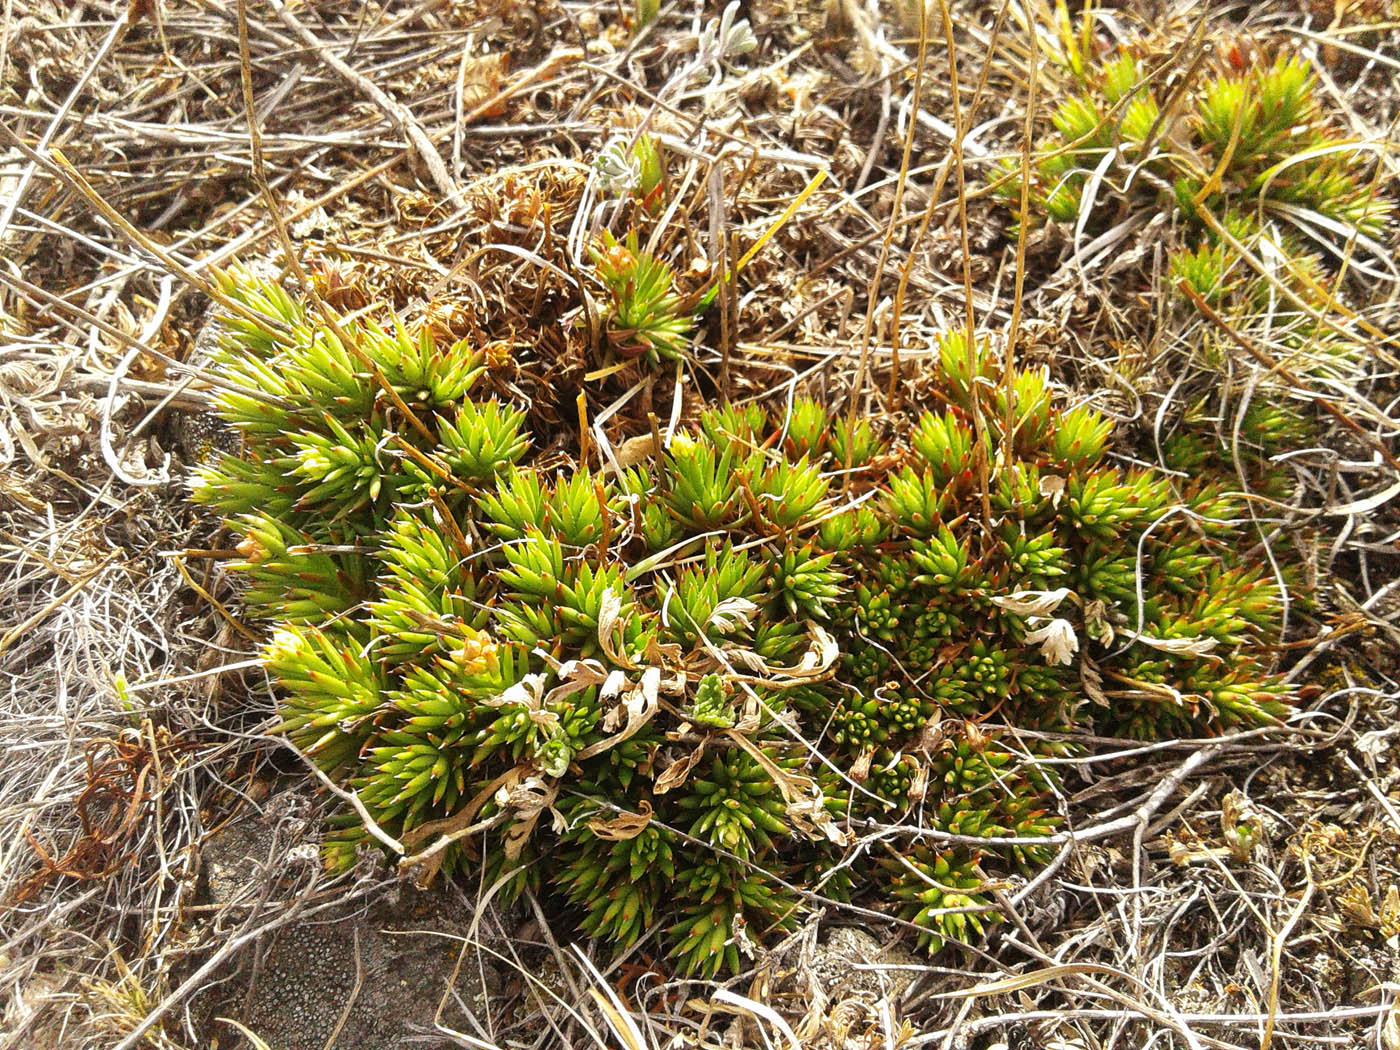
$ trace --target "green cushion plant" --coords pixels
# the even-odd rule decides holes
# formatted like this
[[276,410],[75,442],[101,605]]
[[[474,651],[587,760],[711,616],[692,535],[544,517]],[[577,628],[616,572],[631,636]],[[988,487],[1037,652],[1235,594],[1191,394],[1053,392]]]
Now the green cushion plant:
[[[1122,246],[1134,230],[1152,225],[1151,239],[1165,241],[1166,273],[1141,275],[1149,290],[1143,301],[1174,303],[1178,308],[1165,328],[1154,323],[1153,346],[1187,352],[1172,362],[1169,400],[1180,399],[1176,409],[1159,412],[1156,459],[1167,469],[1195,477],[1227,470],[1237,485],[1281,501],[1292,497],[1295,481],[1272,457],[1317,443],[1317,428],[1307,410],[1311,384],[1353,383],[1368,369],[1378,331],[1345,302],[1357,278],[1370,279],[1387,256],[1384,240],[1395,210],[1366,161],[1370,146],[1355,139],[1331,115],[1307,59],[1285,52],[1274,57],[1226,44],[1188,69],[1159,45],[1129,40],[1102,54],[1090,43],[1095,11],[1085,8],[1081,33],[1074,32],[1066,5],[1057,4],[1058,42],[1047,49],[1060,75],[1048,78],[1059,99],[1049,108],[1052,127],[1031,153],[1029,184],[1022,187],[1021,158],[1005,159],[995,185],[1019,222],[1038,225],[1050,221],[1073,226],[1080,247],[1101,235]],[[1161,364],[1146,370],[1141,389],[1155,399]],[[1029,208],[1021,214],[1023,188]]]
[[[1355,275],[1375,274],[1394,207],[1364,163],[1369,146],[1355,139],[1330,117],[1307,59],[1284,52],[1272,58],[1227,47],[1228,59],[1183,71],[1149,61],[1131,42],[1099,58],[1065,24],[1058,56],[1065,66],[1062,96],[1050,113],[1054,129],[1032,151],[1027,215],[1020,215],[1021,165],[1019,158],[1006,158],[996,186],[1019,221],[1072,223],[1083,243],[1125,222],[1167,219],[1168,281],[1157,285],[1194,315],[1202,304],[1268,351],[1264,369],[1327,379],[1354,379],[1367,362],[1368,331],[1345,306],[1346,288],[1336,278],[1339,263]],[[1199,342],[1199,364],[1214,373],[1239,349],[1233,340],[1212,327]],[[1264,455],[1286,449],[1300,422],[1294,412],[1292,423],[1258,447]]]
[[[1199,77],[1182,98],[1169,99],[1163,76],[1128,47],[1102,61],[1082,63],[1071,79],[1075,87],[1051,113],[1055,131],[1035,151],[1031,200],[1035,212],[1057,221],[1077,221],[1092,207],[1098,230],[1116,220],[1114,205],[1123,200],[1174,207],[1197,228],[1212,228],[1209,218],[1255,213],[1256,219],[1321,217],[1341,230],[1374,237],[1383,230],[1391,209],[1356,166],[1357,142],[1331,125],[1317,96],[1317,83],[1304,58],[1282,53],[1273,61],[1240,59],[1239,64]],[[1019,199],[1019,162],[1007,160],[1005,196]]]
[[[1005,388],[994,356],[955,333],[943,338],[934,409],[895,432],[839,418],[808,398],[780,416],[752,406],[709,409],[650,460],[623,468],[550,470],[534,465],[521,411],[476,393],[483,362],[477,349],[345,319],[329,326],[276,286],[229,274],[223,290],[270,318],[265,327],[232,320],[211,368],[256,395],[221,394],[218,408],[244,446],[201,469],[194,491],[239,533],[244,607],[271,630],[262,655],[278,687],[281,732],[361,801],[380,831],[401,843],[419,877],[471,870],[508,895],[552,888],[585,930],[621,950],[651,932],[681,972],[711,976],[795,925],[823,898],[862,901],[915,924],[929,947],[971,937],[996,917],[988,880],[1044,861],[1046,844],[978,845],[977,838],[1042,837],[1056,829],[1053,769],[1033,760],[1072,750],[1075,731],[1150,737],[1209,734],[1286,718],[1290,692],[1268,663],[1279,628],[1280,592],[1233,522],[1237,509],[1218,486],[1111,463],[1107,420],[1060,404],[1043,372],[1017,371]],[[376,841],[347,806],[324,839],[326,863],[342,868]],[[658,354],[681,332],[645,337]],[[909,834],[862,837],[897,824]]]

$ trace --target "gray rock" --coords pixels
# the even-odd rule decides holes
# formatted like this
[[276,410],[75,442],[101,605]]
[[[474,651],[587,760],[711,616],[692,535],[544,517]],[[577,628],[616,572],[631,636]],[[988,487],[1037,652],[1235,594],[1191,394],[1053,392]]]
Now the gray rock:
[[914,955],[897,942],[886,945],[866,931],[853,927],[836,927],[825,935],[819,943],[811,967],[829,998],[837,1001],[858,997],[897,1000],[918,974],[913,970],[897,968],[904,966],[916,966],[927,961]]
[[[446,997],[441,1024],[477,1037],[491,1029],[490,1015],[505,986],[489,952],[466,942],[473,934],[474,905],[461,890],[441,881],[422,893],[405,884],[368,901],[363,900],[284,926],[230,962],[219,990],[209,992],[200,1012],[207,1018],[207,1036],[217,1036],[221,1047],[244,1047],[246,1040],[216,1018],[227,1017],[241,1022],[274,1050],[323,1050],[339,1025],[333,1050],[437,1050],[461,1044],[434,1034],[434,1017]],[[271,882],[270,899],[285,900],[292,884],[307,893],[308,865],[300,860],[315,826],[296,812],[299,800],[289,792],[270,801],[266,816],[256,815],[234,822],[203,849],[210,902],[246,906],[257,902]],[[497,948],[499,923],[489,914],[478,924],[474,934],[488,948]]]
[[[440,1002],[448,996],[441,1020],[448,1027],[476,1035],[473,1019],[488,1029],[491,1000],[502,992],[499,974],[489,965],[482,969],[477,951],[463,949],[463,938],[469,935],[472,915],[456,894],[442,888],[423,894],[406,890],[394,906],[376,905],[364,911],[295,925],[278,933],[266,952],[240,1020],[276,1050],[321,1050],[345,1013],[345,1022],[334,1045],[337,1050],[383,1050],[410,1045],[428,1050],[455,1045],[450,1040],[427,1038]],[[363,976],[353,1002],[358,973]]]

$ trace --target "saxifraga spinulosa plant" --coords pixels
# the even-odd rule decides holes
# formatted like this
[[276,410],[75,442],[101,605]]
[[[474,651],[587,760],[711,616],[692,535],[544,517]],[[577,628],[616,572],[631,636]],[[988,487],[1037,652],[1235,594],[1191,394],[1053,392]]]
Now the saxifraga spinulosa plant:
[[[1285,718],[1290,694],[1265,655],[1279,629],[1280,594],[1231,522],[1237,509],[1219,487],[1109,464],[1110,424],[1087,408],[1062,408],[1041,371],[1018,371],[1007,388],[990,353],[955,334],[943,339],[939,403],[890,444],[866,420],[850,425],[808,399],[776,418],[753,406],[711,409],[653,460],[621,470],[548,471],[532,466],[520,410],[471,394],[481,366],[477,350],[349,321],[337,327],[354,349],[276,286],[226,276],[224,291],[281,323],[265,329],[234,319],[212,368],[263,396],[220,395],[221,415],[242,433],[243,451],[203,467],[194,490],[239,532],[245,608],[271,628],[264,661],[278,684],[283,733],[361,800],[378,825],[418,856],[417,875],[469,871],[511,894],[550,889],[570,902],[581,929],[620,949],[651,933],[680,972],[713,976],[793,927],[823,898],[878,906],[919,926],[929,948],[973,937],[994,918],[987,880],[1044,862],[1045,846],[980,848],[969,839],[1043,835],[1053,830],[1053,773],[1029,760],[1072,748],[1010,730],[1091,731],[1142,738],[1213,733]],[[374,842],[348,807],[325,839],[326,863],[343,867]],[[921,834],[861,841],[878,824],[921,829]]]
[[[1040,145],[1033,160],[1032,204],[1037,211],[1059,221],[1073,221],[1102,194],[1108,205],[1099,225],[1113,222],[1112,204],[1127,194],[1145,202],[1168,203],[1207,228],[1203,210],[1217,219],[1243,208],[1275,218],[1311,213],[1362,235],[1375,236],[1383,230],[1392,208],[1357,168],[1358,144],[1329,122],[1316,93],[1317,80],[1302,57],[1282,53],[1274,60],[1241,56],[1193,89],[1175,116],[1163,113],[1161,87],[1147,63],[1126,47],[1099,63],[1086,62],[1074,78],[1082,90],[1063,99],[1051,116],[1057,133]],[[1019,198],[1019,163],[1008,159],[1003,169],[1013,177],[1005,192],[1010,199]],[[1141,166],[1131,183],[1125,176],[1136,166]]]
[[[1054,128],[1032,153],[1028,215],[1020,216],[1020,160],[1005,160],[999,190],[1022,222],[1052,220],[1079,225],[1087,241],[1131,215],[1171,215],[1170,276],[1246,332],[1259,331],[1281,363],[1295,374],[1354,376],[1367,344],[1337,304],[1336,264],[1345,258],[1352,273],[1363,273],[1384,250],[1384,234],[1395,210],[1368,170],[1367,149],[1330,118],[1307,60],[1284,52],[1272,59],[1234,46],[1220,48],[1225,56],[1178,92],[1179,86],[1130,45],[1097,59],[1066,30],[1064,56],[1071,90],[1051,112]],[[1206,356],[1231,351],[1227,341],[1206,340]]]

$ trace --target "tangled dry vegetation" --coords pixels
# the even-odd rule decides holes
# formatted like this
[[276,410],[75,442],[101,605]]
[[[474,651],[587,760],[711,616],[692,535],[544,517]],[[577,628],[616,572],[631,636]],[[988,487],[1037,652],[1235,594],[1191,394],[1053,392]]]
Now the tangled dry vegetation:
[[[1377,0],[1277,4],[976,2],[701,5],[280,0],[10,1],[0,23],[0,530],[4,717],[0,721],[0,1041],[18,1047],[743,1047],[1400,1047],[1399,516],[1396,422],[1399,9]],[[385,858],[417,849],[406,868],[448,876],[419,898]],[[391,944],[410,935],[449,945],[441,970]]]

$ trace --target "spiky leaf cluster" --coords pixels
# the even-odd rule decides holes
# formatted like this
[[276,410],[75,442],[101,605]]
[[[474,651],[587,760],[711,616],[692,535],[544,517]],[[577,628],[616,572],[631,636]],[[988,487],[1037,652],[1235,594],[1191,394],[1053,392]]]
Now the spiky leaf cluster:
[[634,230],[622,242],[605,232],[602,244],[591,252],[598,276],[612,299],[605,327],[608,345],[616,355],[625,358],[643,357],[653,365],[682,356],[696,321],[674,287],[674,271],[670,265],[639,245],[637,234]]
[[[223,395],[219,410],[243,434],[244,450],[203,469],[195,496],[222,511],[240,536],[246,608],[274,627],[263,656],[280,689],[283,732],[357,797],[382,831],[402,844],[419,878],[470,868],[509,894],[553,888],[584,930],[621,948],[651,936],[684,972],[741,967],[751,951],[801,920],[817,894],[883,906],[920,926],[930,947],[973,936],[992,918],[986,878],[1042,859],[1038,846],[976,848],[967,842],[1053,831],[1052,779],[1001,726],[1148,736],[1209,733],[1284,717],[1289,694],[1262,654],[1278,628],[1279,592],[1233,527],[1219,491],[1107,461],[1108,424],[1088,409],[1060,407],[1044,372],[1018,371],[1008,386],[988,349],[954,334],[941,342],[937,409],[884,436],[867,420],[834,419],[812,399],[771,414],[754,405],[709,410],[652,459],[622,471],[547,471],[533,465],[518,411],[474,396],[475,350],[352,323],[322,324],[277,288],[230,277],[224,289],[270,317],[266,326],[231,323],[215,369],[248,393]],[[880,851],[854,845],[873,820],[962,836],[955,848],[884,838]],[[327,861],[342,866],[374,840],[348,811],[327,837]]]
[[[1328,255],[1364,272],[1381,246],[1395,207],[1368,171],[1366,146],[1351,137],[1324,107],[1317,77],[1306,59],[1285,52],[1272,59],[1240,55],[1182,86],[1158,58],[1148,59],[1129,43],[1100,61],[1072,49],[1068,92],[1051,113],[1055,131],[1038,142],[1032,158],[1028,214],[1020,216],[1021,172],[1018,159],[1007,160],[998,187],[1020,221],[1073,223],[1079,236],[1091,237],[1125,221],[1157,222],[1169,216],[1170,283],[1224,316],[1238,331],[1257,331],[1293,371],[1331,377],[1353,373],[1365,352],[1365,340],[1335,307],[1341,290],[1323,259]],[[1203,348],[1209,367],[1238,348],[1213,329]]]
[[[1200,227],[1207,213],[1215,218],[1255,210],[1275,217],[1296,218],[1301,210],[1365,235],[1378,235],[1390,216],[1391,206],[1357,167],[1358,145],[1329,121],[1317,96],[1317,79],[1304,59],[1293,54],[1223,66],[1176,102],[1177,116],[1166,114],[1162,72],[1128,46],[1102,61],[1085,63],[1072,77],[1079,89],[1065,97],[1051,114],[1056,133],[1040,144],[1033,162],[1031,199],[1035,214],[1070,222],[1092,209],[1111,221],[1112,203],[1124,198],[1172,204]],[[1020,198],[1019,164],[1011,159],[1004,167],[1011,180],[1002,189],[1009,200]]]

